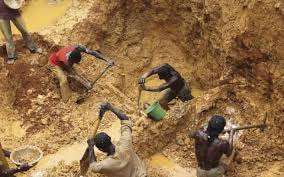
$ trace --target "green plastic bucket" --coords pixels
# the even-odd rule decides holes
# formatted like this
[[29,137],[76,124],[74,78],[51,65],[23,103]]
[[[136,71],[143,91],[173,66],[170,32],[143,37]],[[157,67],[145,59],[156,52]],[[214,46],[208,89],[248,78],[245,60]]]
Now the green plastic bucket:
[[150,117],[154,120],[157,121],[159,121],[163,119],[166,114],[166,112],[161,106],[159,103],[160,102],[155,102],[148,107],[147,108],[144,112]]

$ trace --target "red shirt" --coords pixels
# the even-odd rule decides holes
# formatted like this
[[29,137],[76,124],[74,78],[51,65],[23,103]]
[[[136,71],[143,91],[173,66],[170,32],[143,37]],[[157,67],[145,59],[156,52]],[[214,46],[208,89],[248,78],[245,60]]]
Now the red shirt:
[[67,55],[70,51],[71,52],[76,49],[75,48],[74,46],[68,46],[70,47],[65,47],[59,50],[58,52],[54,53],[51,55],[49,60],[50,64],[55,65],[59,65],[59,63],[60,61],[67,65],[73,64],[69,62],[68,61]]

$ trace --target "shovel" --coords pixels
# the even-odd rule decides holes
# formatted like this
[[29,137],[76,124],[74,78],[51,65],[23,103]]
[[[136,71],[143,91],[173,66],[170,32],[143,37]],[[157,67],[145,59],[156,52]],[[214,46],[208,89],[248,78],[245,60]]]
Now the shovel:
[[[264,131],[264,128],[268,127],[267,126],[266,122],[267,118],[267,114],[266,112],[265,117],[262,124],[253,125],[239,126],[241,127],[232,128],[236,131],[248,129],[257,128],[261,129],[261,131]],[[232,130],[228,129],[230,130],[224,130],[223,133],[228,133]]]
[[[89,167],[90,161],[89,157],[90,151],[89,153],[89,149],[88,147],[85,151],[85,152],[81,160],[80,161],[80,175],[83,176],[87,173]],[[99,117],[98,119],[95,123],[93,134],[92,137],[93,135],[92,139],[93,138],[95,137],[100,124],[101,120]]]
[[[85,99],[89,97],[90,96],[90,92],[88,90],[88,92],[82,95],[77,99],[76,103],[79,104],[80,104],[85,101]],[[106,72],[112,65],[108,65],[97,77],[92,83],[91,86],[92,84],[92,88],[93,86]]]

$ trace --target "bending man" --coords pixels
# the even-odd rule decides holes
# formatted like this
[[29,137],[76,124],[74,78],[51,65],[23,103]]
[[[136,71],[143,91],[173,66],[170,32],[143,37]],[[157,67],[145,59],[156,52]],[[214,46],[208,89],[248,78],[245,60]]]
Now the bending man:
[[[162,107],[167,110],[169,109],[168,104],[172,100],[177,97],[184,102],[185,101],[193,99],[193,97],[191,94],[191,90],[187,83],[186,82],[181,76],[173,67],[166,63],[165,64],[161,64],[161,65],[152,69],[148,72],[143,75],[139,80],[140,87],[144,90],[149,91],[156,92],[160,92],[166,89],[167,89],[167,91],[163,97],[159,99],[159,102]],[[158,73],[159,79],[167,81],[163,84],[157,87],[149,87],[145,86],[145,84],[146,78]]]
[[[111,138],[105,133],[100,133],[96,135],[94,139],[88,139],[89,148],[91,153],[90,158],[91,159],[90,170],[96,173],[104,174],[109,177],[146,177],[146,171],[143,163],[134,151],[132,143],[132,136],[131,134],[132,130],[131,128],[132,124],[128,117],[125,114],[108,103],[102,103],[100,113],[101,118],[105,112],[109,110],[115,114],[121,121],[121,136],[119,141],[116,146],[111,142]],[[107,158],[97,163],[94,151],[94,144],[101,151],[107,154]]]
[[109,65],[113,65],[113,62],[107,59],[98,52],[96,51],[92,51],[84,47],[79,45],[74,45],[76,46],[71,46],[60,49],[58,52],[52,54],[49,60],[49,67],[51,71],[55,74],[59,81],[60,85],[60,90],[62,98],[65,103],[68,101],[72,94],[68,83],[67,76],[73,78],[80,83],[88,90],[92,89],[92,84],[86,79],[79,75],[78,75],[73,66],[75,64],[79,64],[81,60],[81,52],[87,53],[107,62],[108,62]]
[[195,139],[195,152],[198,164],[197,173],[197,177],[223,177],[225,172],[224,167],[220,164],[220,160],[223,154],[229,157],[233,151],[233,137],[235,132],[234,129],[231,129],[229,141],[220,139],[218,134],[222,133],[226,124],[224,117],[215,115],[210,120],[208,125],[207,130],[200,129],[192,134],[191,137]]
[[29,170],[31,167],[30,165],[26,164],[24,164],[16,168],[10,169],[9,168],[7,160],[4,158],[7,157],[9,158],[11,153],[10,152],[3,149],[2,150],[1,142],[0,144],[0,176],[3,177],[13,177],[13,175],[19,172],[21,172]]

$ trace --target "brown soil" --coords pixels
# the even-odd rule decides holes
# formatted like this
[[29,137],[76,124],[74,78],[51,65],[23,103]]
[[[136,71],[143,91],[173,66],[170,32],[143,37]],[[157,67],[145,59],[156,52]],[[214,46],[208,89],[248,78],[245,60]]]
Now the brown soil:
[[[59,150],[85,141],[91,131],[98,112],[98,106],[101,101],[108,100],[124,110],[135,123],[133,134],[135,148],[139,156],[145,160],[151,177],[168,177],[176,175],[168,173],[162,168],[153,167],[149,161],[153,154],[160,153],[185,170],[190,171],[196,164],[192,139],[187,138],[189,133],[205,125],[209,117],[215,114],[224,115],[231,123],[239,125],[262,123],[266,111],[268,128],[263,131],[257,130],[242,131],[236,138],[237,157],[229,169],[227,176],[244,177],[277,177],[284,176],[284,132],[282,126],[283,122],[284,74],[284,3],[280,0],[229,0],[179,1],[151,0],[139,1],[123,0],[111,1],[91,0],[75,1],[64,16],[56,24],[33,35],[37,42],[45,51],[44,55],[30,54],[18,38],[17,49],[19,53],[19,59],[14,66],[6,66],[4,46],[0,50],[0,101],[2,108],[0,115],[1,144],[9,150],[25,144],[38,145],[47,156],[54,154]],[[71,101],[65,105],[61,100],[57,81],[46,66],[48,55],[60,47],[74,43],[79,43],[100,51],[115,61],[116,65],[96,83],[94,91],[83,104],[78,105]],[[156,122],[137,116],[137,79],[142,73],[159,64],[166,62],[173,65],[192,86],[201,93],[192,101],[185,103],[176,100],[164,121]],[[84,60],[77,70],[90,80],[94,80],[106,64],[89,56],[84,56]],[[80,168],[78,162],[69,163],[62,161],[59,166],[45,169],[47,177],[75,176]],[[100,128],[100,132],[114,126],[115,116],[107,114]],[[143,101],[153,101],[157,96],[143,92]],[[15,122],[20,122],[24,134],[12,130]],[[36,169],[26,174],[20,174],[17,176],[29,176],[36,173]],[[80,94],[80,88],[73,85],[75,90]]]

